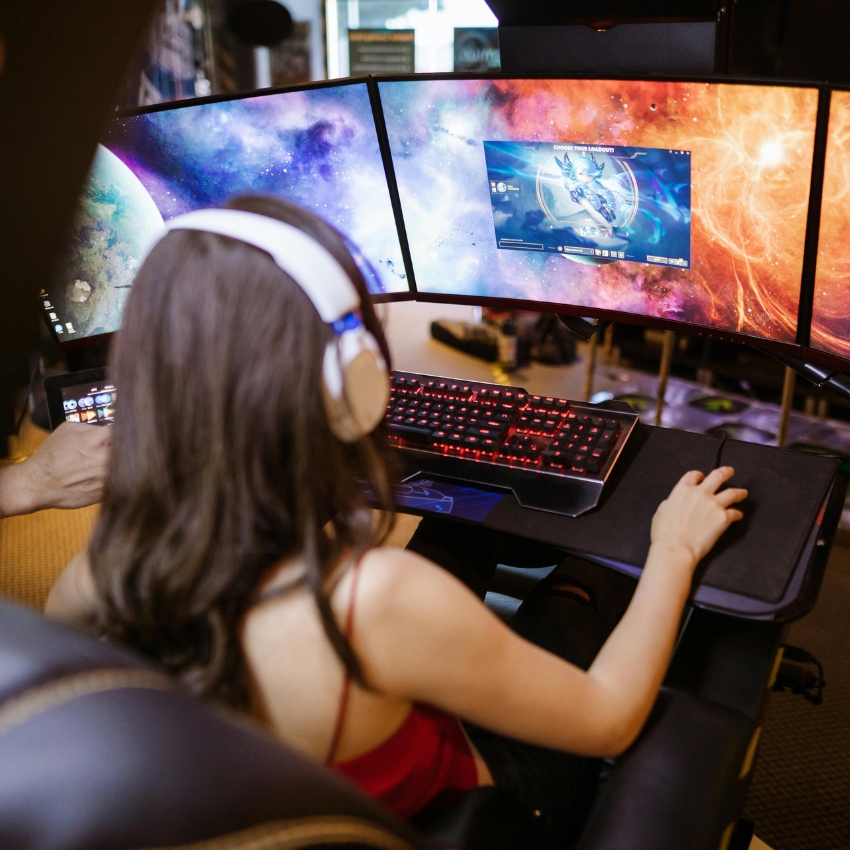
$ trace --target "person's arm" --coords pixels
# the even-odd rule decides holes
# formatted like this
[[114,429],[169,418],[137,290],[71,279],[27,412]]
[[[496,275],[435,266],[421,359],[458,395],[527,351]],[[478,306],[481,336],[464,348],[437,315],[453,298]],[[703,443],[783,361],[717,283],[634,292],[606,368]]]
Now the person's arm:
[[93,624],[95,613],[96,594],[87,552],[83,550],[68,563],[50,590],[43,614],[53,619],[84,628]]
[[359,590],[353,640],[370,684],[389,696],[427,702],[495,731],[539,745],[590,756],[617,756],[632,743],[649,715],[670,658],[695,567],[725,529],[742,515],[730,506],[746,497],[746,491],[731,488],[718,494],[716,489],[733,474],[725,467],[704,478],[700,472],[687,473],[658,510],[652,523],[651,546],[643,574],[629,608],[587,673],[517,636],[485,608],[459,581],[410,552],[379,552],[368,555]]
[[78,508],[96,503],[101,499],[109,449],[111,426],[96,426],[67,422],[59,426],[30,457],[21,462],[0,468],[0,518],[31,513],[48,508]]

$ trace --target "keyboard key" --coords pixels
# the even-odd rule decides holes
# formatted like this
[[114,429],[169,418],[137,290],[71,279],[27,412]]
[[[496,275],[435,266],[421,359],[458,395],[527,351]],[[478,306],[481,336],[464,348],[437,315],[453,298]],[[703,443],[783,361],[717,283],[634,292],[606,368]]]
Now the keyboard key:
[[464,438],[463,433],[452,432],[447,435],[446,440],[449,444],[455,445],[463,443]]
[[477,447],[480,441],[479,437],[474,435],[470,435],[463,438],[463,444],[466,446],[473,447]]
[[386,426],[389,432],[392,436],[400,437],[411,442],[425,442],[429,440],[432,432],[430,428],[424,428],[413,425],[391,423]]
[[569,406],[567,401],[563,399],[558,399],[555,403],[555,410],[559,412],[566,412]]
[[500,429],[471,426],[467,428],[467,433],[473,435],[481,437],[489,437],[493,438],[500,437],[504,432]]
[[415,424],[419,427],[424,427],[429,426],[430,423],[428,418],[421,418],[417,420]]

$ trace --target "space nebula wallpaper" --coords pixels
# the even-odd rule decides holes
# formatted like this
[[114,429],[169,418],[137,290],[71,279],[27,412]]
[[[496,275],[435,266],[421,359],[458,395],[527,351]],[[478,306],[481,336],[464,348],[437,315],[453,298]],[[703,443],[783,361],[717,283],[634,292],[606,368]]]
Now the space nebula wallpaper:
[[[422,292],[566,304],[675,320],[780,341],[795,341],[818,96],[816,89],[751,85],[595,80],[422,79],[411,81],[380,81],[379,87],[418,291]],[[616,255],[585,257],[555,251],[499,250],[496,233],[506,220],[494,222],[493,191],[485,157],[484,142],[550,143],[600,149],[639,148],[688,152],[690,187],[659,166],[658,179],[642,187],[644,235],[650,245],[668,240],[670,228],[689,229],[689,267],[661,262],[640,262]],[[574,173],[547,183],[552,197],[572,191],[589,217],[620,204],[615,184],[607,183],[601,160],[578,165],[559,154],[561,171],[571,163]],[[607,240],[627,239],[614,219]]]
[[811,333],[811,346],[845,358],[850,358],[850,253],[847,248],[850,243],[850,91],[832,91],[831,98],[821,210],[820,226]]
[[219,205],[238,194],[268,194],[291,200],[329,221],[348,238],[372,293],[405,292],[409,289],[366,83],[357,83],[186,106],[117,119],[110,124],[102,141],[74,226],[73,245],[58,281],[50,291],[47,311],[60,341],[118,330],[127,293],[139,264],[143,239],[138,234],[158,231],[164,221],[190,210]]

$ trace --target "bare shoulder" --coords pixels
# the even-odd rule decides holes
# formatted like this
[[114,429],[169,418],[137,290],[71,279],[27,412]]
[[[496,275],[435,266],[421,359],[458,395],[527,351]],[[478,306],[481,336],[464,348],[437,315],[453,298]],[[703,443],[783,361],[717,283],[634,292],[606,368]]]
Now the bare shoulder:
[[[382,547],[370,551],[363,557],[357,591],[357,612],[370,617],[420,615],[436,603],[444,605],[451,600],[458,598],[476,603],[477,599],[462,583],[440,567],[422,556],[410,551],[391,547]],[[341,589],[344,597],[348,598],[350,591],[350,576],[346,576],[346,587]]]

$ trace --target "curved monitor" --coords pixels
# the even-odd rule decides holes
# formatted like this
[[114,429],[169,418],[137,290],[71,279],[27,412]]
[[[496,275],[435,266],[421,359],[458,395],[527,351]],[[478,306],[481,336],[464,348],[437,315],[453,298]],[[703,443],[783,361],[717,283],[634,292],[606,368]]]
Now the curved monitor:
[[795,344],[819,94],[815,87],[648,80],[460,78],[384,78],[377,82],[419,299],[499,304],[622,319],[639,316],[642,324],[687,325],[722,336]]
[[323,217],[344,234],[376,300],[411,297],[367,83],[355,81],[226,99],[208,99],[143,110],[111,122],[102,139],[72,228],[71,243],[53,287],[42,295],[44,313],[58,342],[68,342],[117,331],[142,250],[167,219],[194,209],[219,205],[239,194],[267,194],[291,200]]
[[810,338],[810,347],[846,360],[850,360],[850,91],[833,90],[831,94],[821,206],[820,224]]

